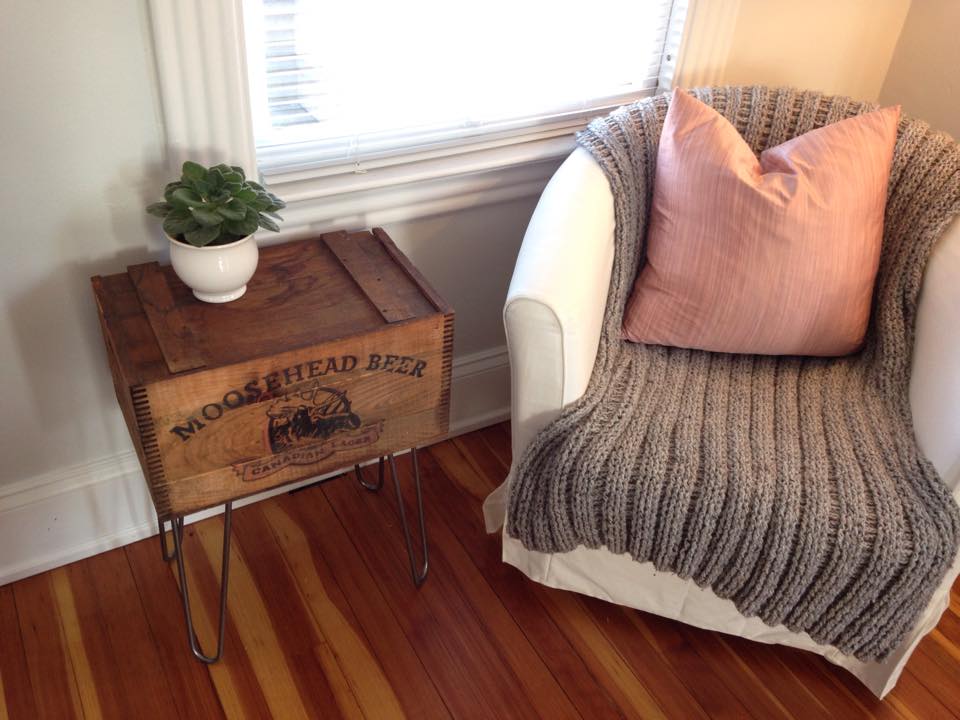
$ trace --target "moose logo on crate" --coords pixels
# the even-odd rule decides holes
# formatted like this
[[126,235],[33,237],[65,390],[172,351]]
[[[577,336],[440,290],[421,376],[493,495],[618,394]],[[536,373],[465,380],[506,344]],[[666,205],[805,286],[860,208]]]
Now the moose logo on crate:
[[399,374],[418,379],[423,378],[427,363],[424,359],[386,353],[369,353],[363,360],[351,354],[308,361],[265,374],[225,393],[219,401],[205,404],[198,413],[171,427],[169,432],[185,443],[224,416],[242,408],[264,408],[255,415],[262,418],[263,443],[272,455],[232,465],[235,472],[244,482],[260,480],[292,465],[308,465],[321,462],[337,451],[351,450],[378,442],[382,433],[383,420],[365,423],[353,408],[347,389],[326,384],[332,376],[352,376],[354,372]]
[[267,411],[268,419],[268,441],[272,452],[278,453],[300,444],[318,439],[325,440],[339,430],[355,430],[361,426],[361,418],[352,411],[346,391],[321,386],[316,381],[312,386],[291,396],[287,395],[271,404]]
[[320,462],[339,450],[349,450],[378,442],[382,429],[382,421],[363,424],[360,417],[353,411],[346,391],[320,385],[318,380],[304,388],[287,394],[270,404],[266,413],[266,434],[273,456],[250,462],[235,465],[234,470],[243,481],[259,480],[291,465],[307,465]]

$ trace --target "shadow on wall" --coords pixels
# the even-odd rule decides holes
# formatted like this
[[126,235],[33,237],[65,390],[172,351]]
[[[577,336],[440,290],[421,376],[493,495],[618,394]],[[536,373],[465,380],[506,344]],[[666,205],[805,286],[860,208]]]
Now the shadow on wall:
[[[46,275],[12,298],[8,305],[9,320],[14,332],[15,347],[27,372],[29,405],[33,410],[37,432],[72,437],[71,445],[76,448],[102,447],[105,438],[126,438],[116,430],[121,424],[90,282],[92,276],[124,272],[128,265],[152,261],[168,262],[169,252],[160,226],[142,210],[167,180],[168,170],[158,163],[145,174],[142,165],[127,173],[118,173],[119,179],[106,190],[103,200],[108,210],[109,228],[105,228],[88,213],[76,212],[55,237],[60,253],[51,252]],[[137,207],[109,201],[132,196],[144,199]],[[109,454],[131,449],[128,443],[118,447],[114,441],[106,450]],[[57,260],[82,256],[88,247],[92,259]],[[116,249],[110,252],[111,239]]]
[[501,345],[505,342],[501,312],[522,238],[538,198],[530,196],[491,205],[482,205],[414,220],[387,224],[386,230],[428,280],[456,310],[455,355],[463,355]]

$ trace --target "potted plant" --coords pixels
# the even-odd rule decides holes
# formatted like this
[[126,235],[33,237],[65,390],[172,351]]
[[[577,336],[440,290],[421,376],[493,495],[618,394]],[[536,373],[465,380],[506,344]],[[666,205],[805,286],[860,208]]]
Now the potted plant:
[[285,207],[285,203],[260,185],[247,179],[242,168],[221,164],[208,168],[188,160],[183,164],[181,180],[166,185],[163,202],[153,203],[146,208],[147,212],[163,219],[163,228],[170,242],[171,263],[178,277],[193,290],[193,294],[202,301],[214,303],[227,302],[242,297],[258,263],[258,251],[253,235],[259,227],[278,232],[277,221],[283,220],[276,212]]

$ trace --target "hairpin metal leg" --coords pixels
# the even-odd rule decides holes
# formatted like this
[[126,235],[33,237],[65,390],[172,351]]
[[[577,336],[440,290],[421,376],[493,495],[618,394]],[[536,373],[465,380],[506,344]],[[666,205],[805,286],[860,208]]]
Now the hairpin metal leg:
[[422,547],[422,556],[423,560],[421,568],[417,569],[413,545],[400,487],[399,476],[393,454],[388,455],[391,471],[393,477],[402,527],[410,564],[411,576],[416,587],[421,586],[425,580],[429,569],[428,545],[423,508],[419,468],[416,448],[412,448],[411,452],[419,525]]
[[355,465],[355,471],[357,479],[360,485],[365,489],[372,492],[377,492],[382,488],[384,481],[384,458],[380,456],[378,466],[378,479],[375,484],[366,482],[363,478],[360,465]]
[[[161,547],[162,558],[166,563],[174,559],[176,555],[176,545],[173,551],[168,551],[166,536],[165,522],[160,519],[159,514],[157,518],[159,530],[159,539]],[[183,526],[183,518],[171,518],[171,532],[178,533],[182,540]]]
[[179,532],[173,532],[174,544],[175,548],[174,552],[177,563],[181,595],[190,648],[195,658],[204,663],[209,664],[215,663],[221,658],[223,651],[227,595],[229,576],[229,566],[232,508],[232,502],[225,503],[221,579],[218,635],[216,655],[206,656],[201,650],[195,634],[192,618],[187,580],[182,549],[182,536],[183,518],[179,518]]

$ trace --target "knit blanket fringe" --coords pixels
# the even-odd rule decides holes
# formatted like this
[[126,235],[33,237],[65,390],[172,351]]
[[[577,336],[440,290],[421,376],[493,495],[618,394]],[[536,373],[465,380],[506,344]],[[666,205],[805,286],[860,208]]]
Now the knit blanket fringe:
[[[887,199],[882,255],[866,344],[861,353],[841,358],[733,355],[629,343],[621,340],[621,319],[636,273],[642,267],[658,141],[669,98],[660,95],[624,107],[592,123],[577,139],[604,169],[614,196],[616,223],[614,262],[597,360],[586,393],[539,434],[519,460],[510,489],[507,531],[529,549],[551,553],[570,551],[580,545],[622,553],[693,581],[732,601],[742,614],[785,627],[865,661],[886,658],[914,625],[956,555],[960,538],[960,510],[935,469],[916,447],[908,396],[915,318],[923,270],[933,244],[960,208],[960,146],[920,121],[905,118],[900,122]],[[756,153],[813,129],[875,108],[871,105],[810,92],[756,87],[698,89],[694,94],[731,120]]]

